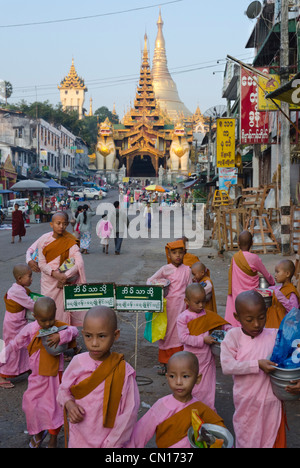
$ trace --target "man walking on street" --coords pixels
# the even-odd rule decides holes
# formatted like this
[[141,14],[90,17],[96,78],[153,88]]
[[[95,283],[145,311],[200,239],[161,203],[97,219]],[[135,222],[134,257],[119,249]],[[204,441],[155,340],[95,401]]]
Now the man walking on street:
[[120,206],[119,201],[115,201],[114,204],[115,209],[115,213],[110,217],[110,221],[114,229],[115,252],[116,255],[120,255],[120,252],[123,239],[125,231],[126,231],[129,224],[129,220],[128,219],[127,214],[124,210],[120,210]]

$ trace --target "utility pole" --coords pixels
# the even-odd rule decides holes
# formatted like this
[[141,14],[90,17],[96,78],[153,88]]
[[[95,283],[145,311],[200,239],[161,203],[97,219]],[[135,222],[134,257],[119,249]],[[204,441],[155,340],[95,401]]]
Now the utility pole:
[[[289,255],[291,246],[291,235],[290,228],[291,214],[290,191],[290,174],[291,170],[290,147],[290,123],[286,117],[281,113],[281,197],[280,203],[281,217],[281,233],[282,255]],[[285,84],[289,81],[289,12],[288,8],[289,0],[281,0],[281,39],[280,64],[281,86]],[[282,111],[287,115],[289,115],[289,104],[282,101],[281,103]]]

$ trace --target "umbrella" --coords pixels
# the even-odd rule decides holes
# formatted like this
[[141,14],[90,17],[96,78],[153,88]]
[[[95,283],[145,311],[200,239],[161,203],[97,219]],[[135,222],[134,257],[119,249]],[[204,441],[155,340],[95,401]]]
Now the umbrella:
[[164,192],[166,191],[162,186],[156,185],[150,185],[146,187],[145,190],[150,191]]
[[56,182],[55,180],[51,179],[48,181],[47,181],[45,185],[47,185],[48,188],[59,189],[64,189],[68,187],[66,187],[61,185]]
[[49,187],[43,183],[39,181],[33,180],[23,180],[19,182],[18,182],[11,187],[11,190],[19,192],[34,191],[38,191],[49,190]]

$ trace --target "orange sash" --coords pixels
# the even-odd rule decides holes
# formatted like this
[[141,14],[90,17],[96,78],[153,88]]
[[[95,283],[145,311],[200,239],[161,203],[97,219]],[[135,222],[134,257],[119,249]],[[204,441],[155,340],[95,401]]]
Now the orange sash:
[[[39,334],[39,330],[38,330],[30,343],[27,348],[30,356],[34,354],[35,352],[40,351],[39,368],[39,375],[44,376],[50,376],[54,377],[57,376],[59,369],[59,355],[57,356],[50,355],[46,350],[42,342],[42,338],[37,336]],[[65,322],[55,321],[54,325],[57,327],[61,327],[62,326],[67,325]],[[76,346],[76,341],[74,340],[69,344],[69,348]]]
[[43,250],[43,254],[46,258],[46,262],[49,263],[55,259],[60,255],[60,267],[69,257],[69,249],[74,245],[78,244],[78,240],[72,234],[68,232],[64,232],[64,234],[60,237],[46,246]]
[[94,372],[87,378],[82,381],[78,384],[71,387],[70,391],[76,400],[84,398],[96,388],[105,380],[103,410],[103,426],[109,428],[113,428],[121,398],[125,377],[125,364],[124,355],[112,352],[108,358],[102,362]]
[[212,294],[211,298],[206,304],[207,309],[217,313],[217,305],[215,296],[215,292],[214,288],[213,283],[209,275],[207,275],[202,278],[201,282],[205,282],[208,281],[211,283],[212,287]]
[[[10,312],[11,313],[18,313],[24,310],[24,308],[22,305],[11,299],[7,299],[7,292],[4,297],[4,301],[6,306],[6,311]],[[25,287],[27,295],[29,296],[31,292],[30,289],[29,289]]]
[[194,265],[196,263],[200,261],[198,257],[195,255],[188,252],[186,252],[185,256],[184,254],[183,264],[190,267]]
[[241,250],[235,254],[232,259],[229,271],[228,282],[228,294],[231,295],[232,293],[232,270],[233,260],[234,260],[237,266],[247,275],[252,277],[257,276],[257,272],[254,272],[250,267],[244,255],[242,250]]
[[191,336],[198,336],[208,331],[211,331],[217,329],[222,326],[230,324],[214,312],[205,309],[206,314],[195,319],[190,321],[188,324],[188,328]]
[[192,409],[197,409],[200,417],[205,423],[216,424],[225,427],[223,419],[210,408],[201,402],[199,401],[191,404],[185,408],[167,419],[157,426],[156,431],[156,444],[158,448],[168,448],[174,445],[187,436],[188,430],[192,425],[191,418]]
[[[267,318],[265,328],[272,328],[279,329],[281,323],[283,319],[287,313],[286,309],[284,307],[277,298],[273,291],[272,301],[272,305],[268,308],[267,313]],[[293,284],[290,283],[280,289],[281,293],[289,299],[292,293],[296,294],[299,300],[300,298],[299,293]]]

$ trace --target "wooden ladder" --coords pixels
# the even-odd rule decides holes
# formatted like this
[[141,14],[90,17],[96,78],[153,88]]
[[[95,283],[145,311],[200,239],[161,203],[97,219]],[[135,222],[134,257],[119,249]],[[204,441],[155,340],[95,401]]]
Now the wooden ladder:
[[[267,216],[259,215],[253,215],[249,218],[247,227],[253,236],[253,243],[252,252],[265,254],[270,253],[280,253],[280,249],[273,232],[271,225]],[[261,234],[261,242],[255,241],[255,234]],[[259,226],[258,230],[256,226]],[[268,240],[267,235],[269,238]]]

